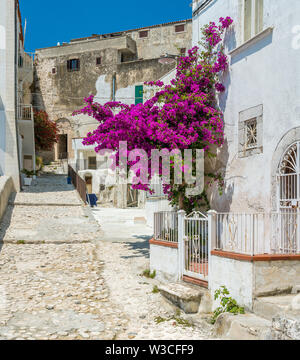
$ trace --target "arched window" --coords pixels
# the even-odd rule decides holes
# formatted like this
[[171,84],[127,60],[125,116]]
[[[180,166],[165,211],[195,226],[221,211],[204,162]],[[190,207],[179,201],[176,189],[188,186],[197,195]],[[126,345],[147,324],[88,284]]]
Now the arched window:
[[283,209],[298,208],[300,205],[300,197],[299,199],[300,191],[300,142],[296,142],[291,146],[289,148],[284,155],[281,161],[279,171],[279,186],[280,208]]

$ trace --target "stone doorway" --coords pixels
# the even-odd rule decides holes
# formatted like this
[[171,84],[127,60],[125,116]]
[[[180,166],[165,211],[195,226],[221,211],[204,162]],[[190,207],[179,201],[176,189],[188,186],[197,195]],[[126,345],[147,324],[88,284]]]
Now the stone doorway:
[[86,185],[88,194],[92,194],[93,193],[92,180],[93,180],[92,175],[86,175],[85,178]]
[[63,160],[68,159],[68,135],[66,134],[61,134],[60,136],[59,134],[58,145],[58,158],[59,160]]

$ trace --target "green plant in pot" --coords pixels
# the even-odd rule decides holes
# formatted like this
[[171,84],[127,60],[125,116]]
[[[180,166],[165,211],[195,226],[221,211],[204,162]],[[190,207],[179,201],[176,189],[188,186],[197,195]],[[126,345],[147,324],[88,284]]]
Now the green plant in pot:
[[35,176],[35,171],[30,171],[26,169],[23,169],[22,172],[25,176],[24,180],[24,184],[25,186],[29,186],[31,185],[33,176]]

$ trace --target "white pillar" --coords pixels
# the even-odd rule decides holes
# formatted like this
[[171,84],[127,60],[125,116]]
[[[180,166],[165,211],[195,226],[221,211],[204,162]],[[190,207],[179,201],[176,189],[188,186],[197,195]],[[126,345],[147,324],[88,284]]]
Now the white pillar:
[[184,263],[185,243],[185,221],[186,213],[183,209],[178,212],[178,252],[179,276],[179,280],[181,280],[183,276],[184,267]]
[[216,227],[217,225],[217,213],[216,211],[210,210],[208,213],[208,279],[209,289],[211,283],[210,279],[212,270],[211,261],[211,254],[212,250],[216,249],[217,245]]

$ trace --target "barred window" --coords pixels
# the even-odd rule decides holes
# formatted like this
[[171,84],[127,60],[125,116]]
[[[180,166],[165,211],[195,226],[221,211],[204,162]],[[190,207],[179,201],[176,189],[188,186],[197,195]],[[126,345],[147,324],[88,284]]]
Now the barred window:
[[245,130],[246,134],[245,133],[246,138],[245,140],[246,148],[247,150],[251,149],[256,148],[258,143],[257,138],[257,119],[255,118],[256,119],[252,119],[246,122],[245,126]]
[[147,38],[149,34],[149,31],[147,30],[143,30],[145,31],[140,31],[139,34],[139,38]]
[[185,30],[185,25],[183,24],[179,24],[181,25],[176,25],[175,28],[175,32],[177,33],[186,31]]
[[67,61],[67,67],[68,71],[79,71],[80,69],[80,60],[78,59],[72,59]]

